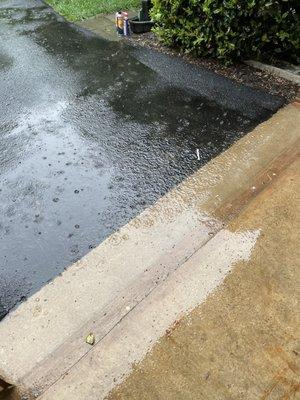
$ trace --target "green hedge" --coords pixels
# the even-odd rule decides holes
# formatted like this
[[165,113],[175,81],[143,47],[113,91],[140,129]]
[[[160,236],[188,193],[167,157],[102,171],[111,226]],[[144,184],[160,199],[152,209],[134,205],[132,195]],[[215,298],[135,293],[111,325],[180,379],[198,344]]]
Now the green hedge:
[[274,58],[284,59],[294,62],[299,61],[300,19],[299,20],[300,0],[195,0],[153,0],[152,18],[156,21],[155,31],[165,44],[178,47],[187,52],[192,52],[200,56],[209,56],[216,57],[227,63],[237,59],[246,59],[250,58],[268,60]]

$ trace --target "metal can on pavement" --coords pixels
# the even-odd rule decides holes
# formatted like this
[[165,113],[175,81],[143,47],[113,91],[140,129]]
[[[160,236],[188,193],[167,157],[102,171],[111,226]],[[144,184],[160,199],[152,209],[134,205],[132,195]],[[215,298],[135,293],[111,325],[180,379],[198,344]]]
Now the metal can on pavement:
[[123,12],[123,26],[124,36],[129,36],[130,34],[130,29],[129,25],[128,14],[127,12]]
[[121,11],[118,11],[115,16],[115,21],[117,33],[120,35],[124,35],[124,19],[123,15]]

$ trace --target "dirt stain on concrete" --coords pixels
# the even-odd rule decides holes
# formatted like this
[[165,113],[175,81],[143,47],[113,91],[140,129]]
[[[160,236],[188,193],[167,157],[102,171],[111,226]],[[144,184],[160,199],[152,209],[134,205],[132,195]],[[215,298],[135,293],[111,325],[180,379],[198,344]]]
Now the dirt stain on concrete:
[[230,229],[234,230],[259,228],[261,233],[249,261],[238,263],[232,273],[227,276],[221,287],[202,304],[169,329],[166,334],[142,362],[135,365],[130,376],[108,396],[109,400],[151,400],[155,399],[174,400],[242,399],[253,400],[287,400],[299,398],[300,394],[299,370],[300,366],[299,354],[300,338],[299,324],[300,276],[297,267],[298,254],[297,249],[298,242],[299,222],[296,205],[299,198],[299,171],[300,163],[298,159],[285,169],[269,189],[262,191],[241,213],[230,225]]

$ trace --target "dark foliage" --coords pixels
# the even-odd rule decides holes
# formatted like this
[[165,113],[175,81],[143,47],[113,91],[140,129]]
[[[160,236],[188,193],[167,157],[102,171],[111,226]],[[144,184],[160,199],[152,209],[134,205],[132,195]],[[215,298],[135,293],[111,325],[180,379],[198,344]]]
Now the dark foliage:
[[156,21],[155,31],[165,44],[178,47],[187,52],[192,52],[198,55],[216,57],[227,63],[237,59],[258,59],[269,60],[273,58],[288,60],[294,62],[299,62],[300,20],[299,16],[300,6],[300,0],[169,0],[153,0],[152,18]]

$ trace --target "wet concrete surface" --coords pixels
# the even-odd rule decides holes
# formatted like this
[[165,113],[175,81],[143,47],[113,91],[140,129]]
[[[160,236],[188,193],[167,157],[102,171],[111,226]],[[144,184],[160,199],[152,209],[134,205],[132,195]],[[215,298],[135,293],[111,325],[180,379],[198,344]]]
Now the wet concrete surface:
[[[2,0],[0,4],[0,279],[0,318],[19,302],[38,289],[128,221],[209,160],[274,112],[284,100],[232,84],[229,80],[195,68],[181,67],[182,75],[178,76],[177,61],[172,62],[167,56],[135,50],[123,43],[108,42],[68,24],[42,3],[36,1]],[[195,155],[199,147],[200,161]]]
[[300,398],[300,339],[299,321],[300,277],[298,265],[299,220],[297,210],[299,196],[300,160],[292,158],[289,166],[281,172],[279,177],[248,204],[242,212],[229,225],[230,231],[236,233],[246,230],[250,231],[258,229],[260,233],[249,260],[238,262],[219,288],[189,314],[179,318],[141,362],[134,364],[132,374],[105,399],[114,400],[217,400],[221,399],[240,400],[296,400]]

